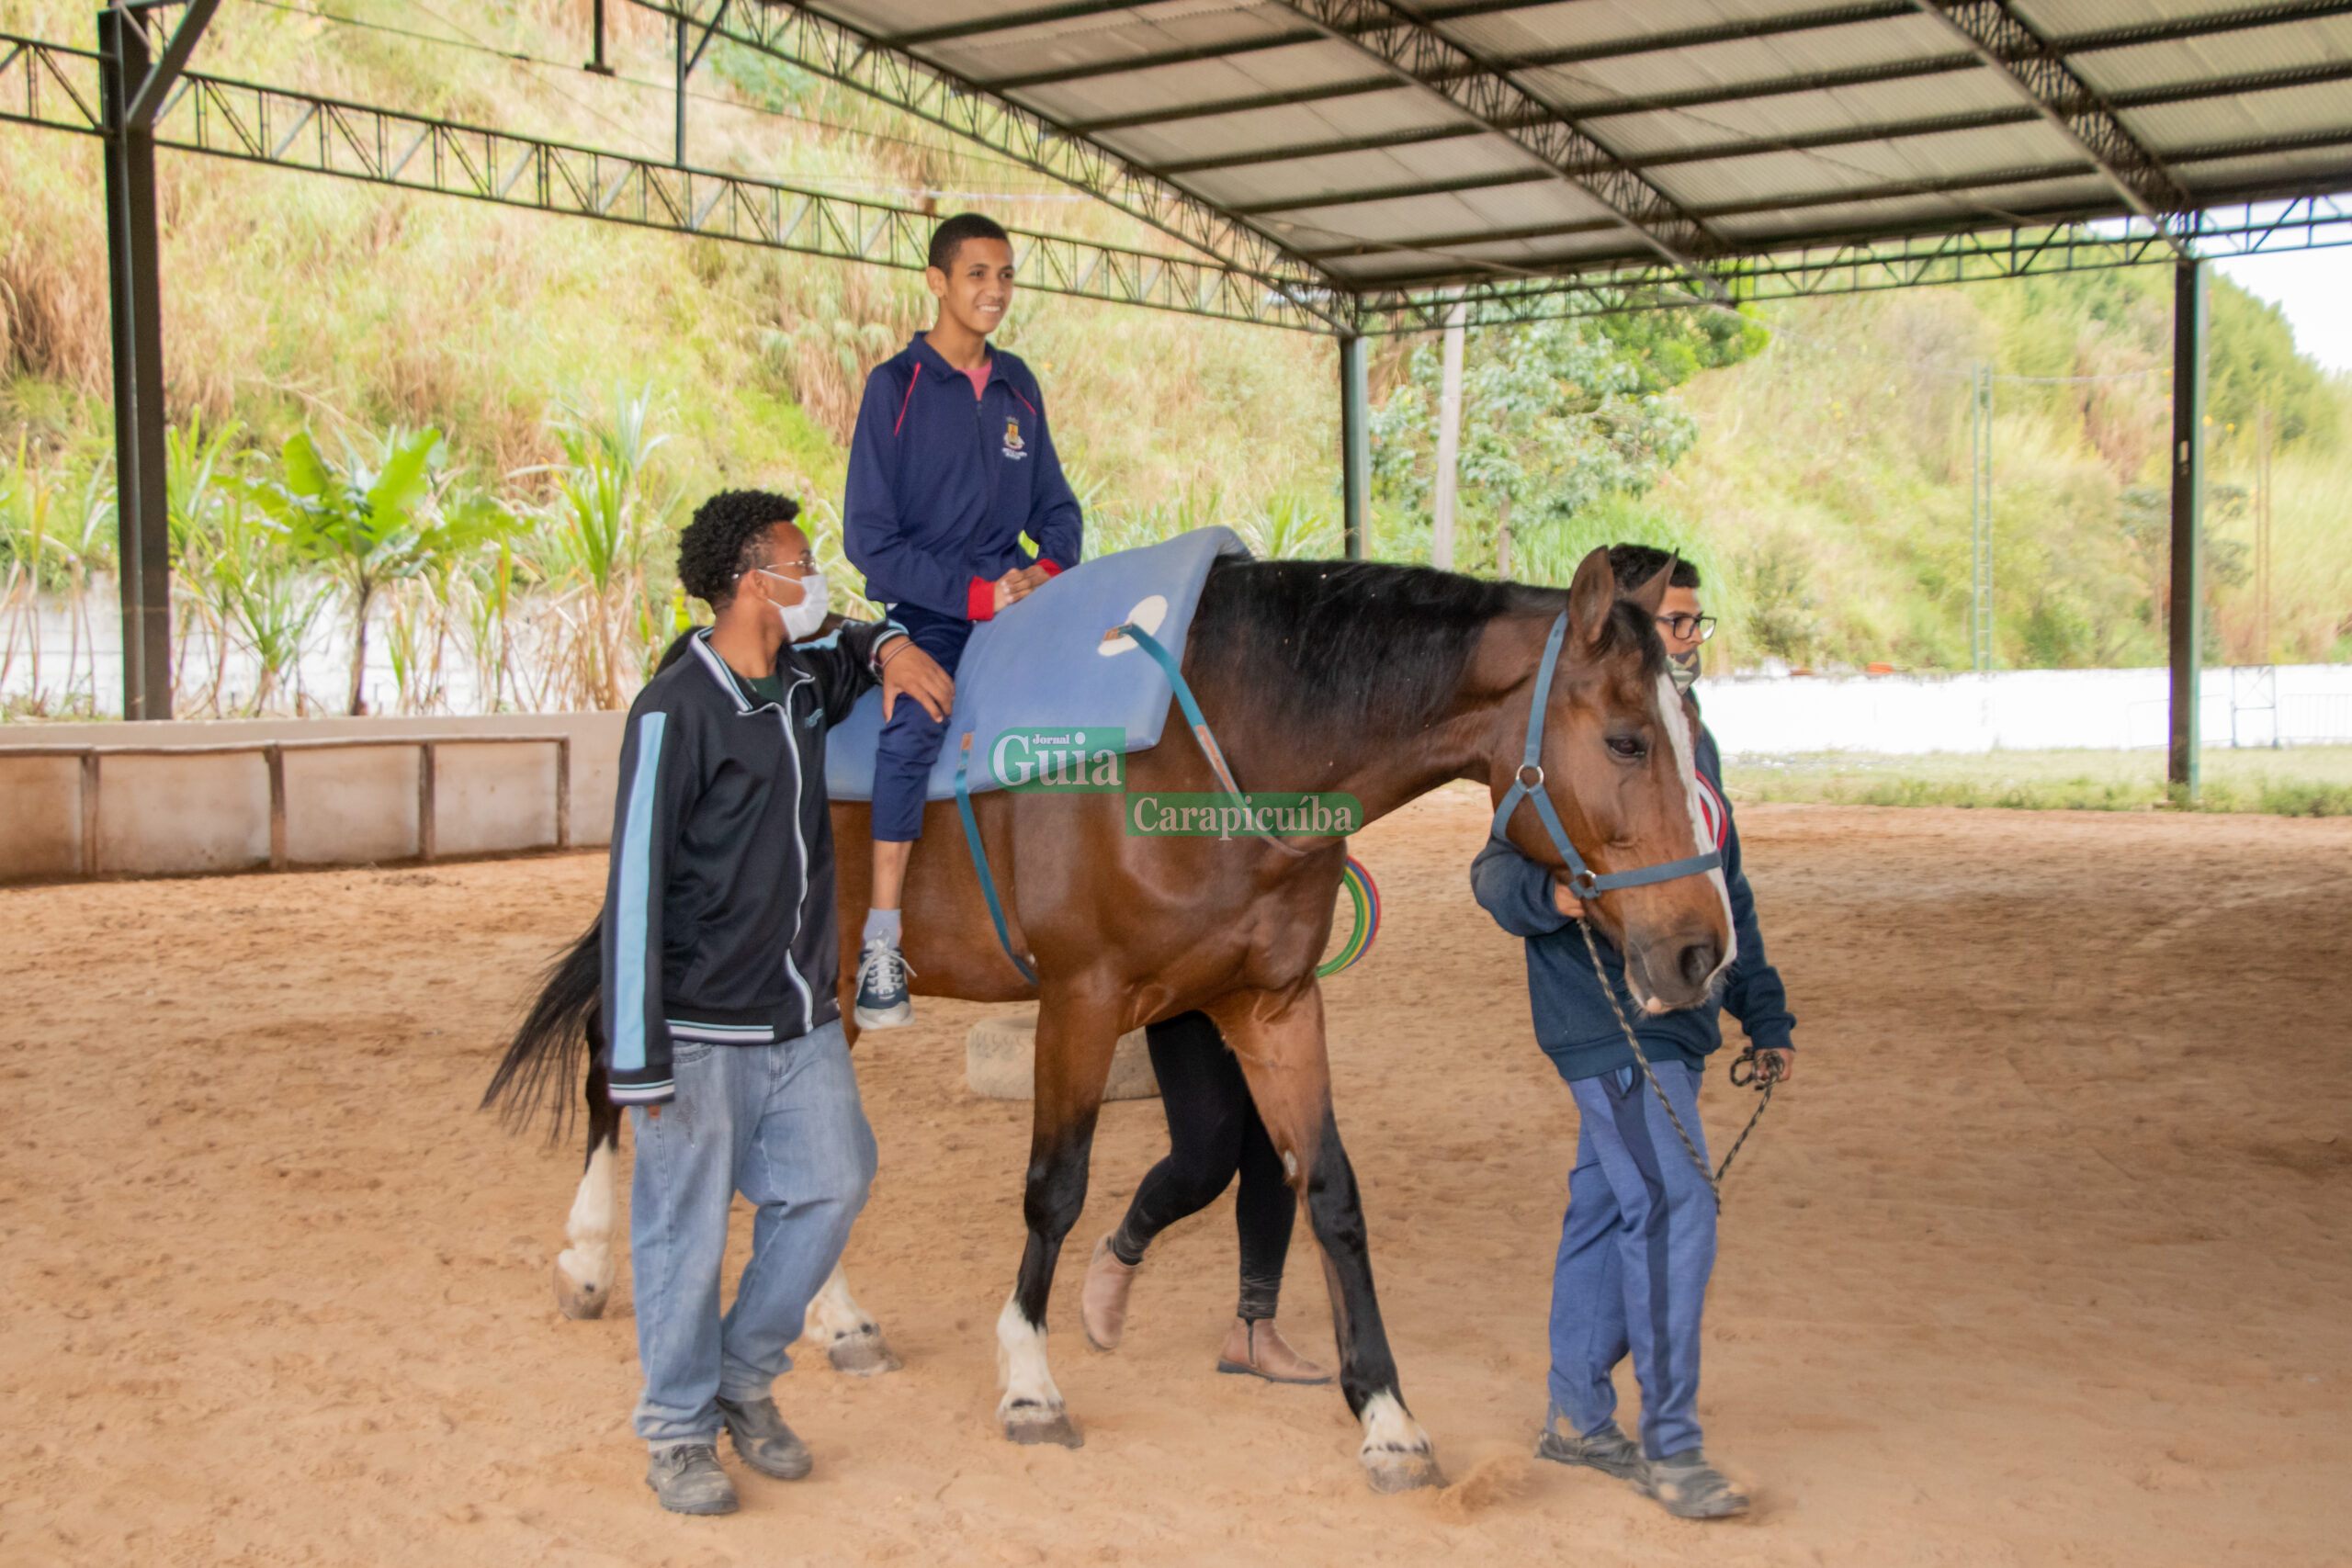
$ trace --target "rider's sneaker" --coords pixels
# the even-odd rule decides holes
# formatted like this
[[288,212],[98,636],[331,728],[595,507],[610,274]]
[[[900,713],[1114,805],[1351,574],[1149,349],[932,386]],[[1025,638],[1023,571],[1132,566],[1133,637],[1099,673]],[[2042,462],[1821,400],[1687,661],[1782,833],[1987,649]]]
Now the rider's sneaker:
[[1649,1461],[1643,1489],[1676,1517],[1690,1519],[1715,1519],[1747,1513],[1751,1499],[1711,1465],[1699,1449],[1693,1449]]
[[865,942],[858,971],[858,989],[854,1010],[854,1020],[861,1029],[886,1029],[902,1026],[912,1021],[913,1009],[907,977],[913,972],[894,942],[878,936]]

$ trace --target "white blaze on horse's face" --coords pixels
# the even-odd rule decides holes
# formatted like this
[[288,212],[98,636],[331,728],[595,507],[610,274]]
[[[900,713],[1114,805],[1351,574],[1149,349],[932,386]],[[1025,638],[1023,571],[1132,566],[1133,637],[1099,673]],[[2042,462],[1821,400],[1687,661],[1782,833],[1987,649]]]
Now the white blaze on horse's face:
[[[1678,777],[1684,789],[1692,829],[1695,852],[1705,852],[1716,847],[1707,822],[1695,762],[1695,747],[1684,703],[1668,676],[1662,673],[1656,682],[1662,726],[1669,739]],[[1737,954],[1737,939],[1724,870],[1719,866],[1706,873],[1722,903],[1726,938],[1723,957],[1707,980],[1711,988],[1728,969]],[[1655,1013],[1666,1010],[1654,998],[1645,999],[1645,1010]]]

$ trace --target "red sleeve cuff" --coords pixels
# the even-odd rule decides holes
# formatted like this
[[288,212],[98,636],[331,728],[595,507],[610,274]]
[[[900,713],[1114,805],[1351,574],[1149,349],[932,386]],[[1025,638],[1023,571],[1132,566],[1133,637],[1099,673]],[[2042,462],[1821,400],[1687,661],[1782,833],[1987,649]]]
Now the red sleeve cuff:
[[994,607],[994,583],[976,577],[970,580],[967,591],[967,617],[974,622],[984,622],[992,618]]
[[1045,571],[1049,579],[1059,574],[1062,569],[1055,562],[1040,557],[1036,565]]

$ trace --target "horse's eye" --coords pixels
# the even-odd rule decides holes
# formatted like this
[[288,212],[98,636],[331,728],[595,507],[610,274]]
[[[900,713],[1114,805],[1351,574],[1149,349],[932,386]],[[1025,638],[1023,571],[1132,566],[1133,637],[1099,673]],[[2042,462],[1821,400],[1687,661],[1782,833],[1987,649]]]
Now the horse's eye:
[[1607,746],[1613,755],[1623,760],[1634,761],[1639,760],[1646,754],[1647,747],[1643,739],[1634,736],[1611,736],[1607,739]]

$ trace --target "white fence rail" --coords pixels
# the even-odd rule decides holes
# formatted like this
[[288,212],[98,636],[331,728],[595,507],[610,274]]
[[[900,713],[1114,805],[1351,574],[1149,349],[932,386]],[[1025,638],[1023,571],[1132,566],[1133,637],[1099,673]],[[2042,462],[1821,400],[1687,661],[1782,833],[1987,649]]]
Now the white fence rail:
[[[1944,676],[1737,676],[1708,679],[1698,688],[1708,723],[1727,753],[1763,755],[1848,750],[1887,754],[2076,749],[2114,750],[2161,748],[2167,743],[2168,671],[2154,669],[2028,671]],[[2200,718],[2205,747],[2352,743],[2352,664],[2210,669],[2201,673]]]

